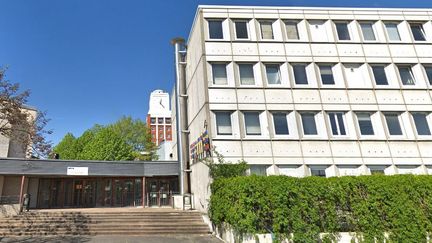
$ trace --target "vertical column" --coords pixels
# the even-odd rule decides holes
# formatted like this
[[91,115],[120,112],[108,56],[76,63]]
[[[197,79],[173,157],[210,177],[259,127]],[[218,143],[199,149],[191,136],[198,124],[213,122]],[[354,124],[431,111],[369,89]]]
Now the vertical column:
[[144,209],[145,207],[145,203],[146,195],[145,197],[146,192],[145,188],[146,184],[145,181],[145,177],[143,177],[142,180],[142,205]]
[[21,213],[22,211],[22,203],[24,190],[25,176],[23,175],[21,179],[20,193],[19,197],[20,211]]
[[0,176],[0,198],[2,195],[2,193],[4,181],[4,176]]

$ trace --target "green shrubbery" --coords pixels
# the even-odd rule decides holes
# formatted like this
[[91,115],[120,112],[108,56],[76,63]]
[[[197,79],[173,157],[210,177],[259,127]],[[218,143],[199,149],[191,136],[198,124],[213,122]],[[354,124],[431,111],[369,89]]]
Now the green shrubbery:
[[287,238],[291,235],[293,242],[317,242],[320,232],[330,233],[330,236],[337,237],[336,232],[362,232],[362,239],[366,242],[383,242],[385,232],[389,233],[389,242],[426,242],[427,232],[432,232],[432,177],[407,175],[387,176],[377,175],[371,176],[329,178],[309,177],[300,179],[283,176],[274,176],[264,177],[258,176],[223,178],[216,180],[212,185],[212,192],[209,211],[212,221],[217,225],[227,223],[240,233],[264,233],[273,232],[280,238]]

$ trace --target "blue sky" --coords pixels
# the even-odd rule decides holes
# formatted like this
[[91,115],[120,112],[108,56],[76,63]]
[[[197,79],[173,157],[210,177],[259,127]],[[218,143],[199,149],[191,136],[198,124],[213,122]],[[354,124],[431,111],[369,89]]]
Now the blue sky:
[[252,5],[381,7],[432,7],[432,1],[420,0],[415,1],[389,0],[334,0],[330,1],[312,0],[293,0],[289,1],[271,0],[204,1],[184,0],[147,1],[139,0],[40,0],[36,1],[24,0],[2,0],[0,19],[0,66],[8,66],[7,77],[11,81],[20,83],[23,89],[30,89],[32,93],[29,104],[47,112],[51,120],[48,126],[55,132],[48,138],[56,144],[68,131],[77,136],[95,124],[107,124],[113,122],[123,115],[144,119],[148,108],[148,96],[153,89],[161,89],[171,92],[174,78],[173,65],[173,49],[169,42],[173,37],[182,36],[187,38],[197,6],[201,4]]

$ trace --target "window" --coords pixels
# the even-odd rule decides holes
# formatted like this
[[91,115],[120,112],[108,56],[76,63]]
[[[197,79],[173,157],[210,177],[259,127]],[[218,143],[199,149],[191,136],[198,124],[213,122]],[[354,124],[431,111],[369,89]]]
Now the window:
[[346,135],[346,133],[343,116],[344,116],[344,113],[340,112],[329,112],[328,115],[331,127],[332,133],[334,135]]
[[209,20],[208,23],[209,31],[209,35],[210,39],[223,39],[222,20]]
[[159,124],[163,124],[164,122],[164,118],[158,118],[158,122]]
[[165,122],[168,124],[171,124],[171,118],[165,118]]
[[245,125],[246,131],[246,135],[261,135],[261,130],[259,116],[259,112],[244,112]]
[[358,113],[357,116],[359,126],[361,135],[374,135],[374,131],[371,119],[370,113]]
[[320,72],[322,84],[325,85],[330,85],[335,84],[335,83],[332,71],[332,66],[330,65],[319,65]]
[[388,85],[388,82],[387,77],[385,71],[385,67],[381,65],[373,65],[371,66],[375,81],[376,85]]
[[301,117],[303,128],[304,135],[318,135],[315,121],[315,114],[313,113],[303,113],[302,112]]
[[412,113],[418,136],[419,135],[431,135],[431,134],[427,119],[427,114],[425,113]]
[[430,85],[432,85],[432,66],[424,66],[428,80],[429,80]]
[[156,124],[156,118],[151,118],[151,124]]
[[239,39],[248,39],[248,28],[247,21],[236,21],[234,22],[235,26],[236,38]]
[[298,26],[298,21],[288,20],[290,21],[285,21],[285,25],[287,34],[287,38],[290,40],[299,40],[299,36],[298,29],[297,24]]
[[212,70],[213,80],[213,84],[219,85],[223,85],[227,84],[227,79],[226,64],[214,64],[216,63],[212,64]]
[[399,120],[399,114],[392,113],[392,114],[384,114],[389,134],[390,135],[403,135]]
[[271,21],[260,21],[261,31],[261,38],[264,39],[272,39],[274,38],[273,33],[272,24],[274,23]]
[[216,120],[217,134],[220,135],[232,135],[231,115],[231,112],[215,112]]
[[419,23],[410,23],[411,31],[413,35],[415,41],[424,41],[426,40],[425,33],[423,28],[423,24]]
[[386,31],[387,29],[387,34],[388,36],[390,41],[399,41],[401,40],[398,29],[398,24],[394,23],[385,23]]
[[403,85],[415,85],[415,82],[411,67],[409,66],[398,66],[400,77]]
[[287,120],[287,115],[286,113],[282,113],[278,112],[280,113],[273,113],[273,118],[275,133],[277,135],[288,135],[289,133],[288,125]]
[[369,169],[371,173],[371,175],[384,175],[385,173],[386,166],[368,166]]
[[348,23],[344,22],[337,22],[336,24],[336,28],[339,40],[350,40],[350,36],[348,28]]
[[294,75],[295,83],[298,84],[308,84],[307,76],[306,71],[306,64],[292,64],[293,71]]
[[250,174],[253,175],[266,176],[267,174],[266,169],[267,171],[267,165],[249,165]]
[[238,65],[239,69],[240,83],[243,85],[254,85],[255,83],[253,67],[253,64],[240,64]]
[[363,40],[368,41],[375,41],[376,39],[373,27],[373,23],[368,23],[364,22],[366,23],[360,23],[360,25],[362,32],[363,36]]
[[326,171],[325,173],[326,167],[320,166],[311,166],[310,169],[311,172],[311,176],[326,177]]
[[281,84],[279,69],[279,65],[277,64],[267,64],[265,65],[266,71],[266,75],[268,84]]

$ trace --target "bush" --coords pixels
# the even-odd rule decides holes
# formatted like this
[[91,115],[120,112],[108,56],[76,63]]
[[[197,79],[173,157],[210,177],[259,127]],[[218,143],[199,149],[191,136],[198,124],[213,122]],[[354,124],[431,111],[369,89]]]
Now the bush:
[[426,176],[402,175],[391,176],[375,175],[371,176],[329,178],[309,177],[300,179],[283,176],[271,176],[267,177],[257,176],[222,178],[214,182],[211,187],[212,191],[209,213],[212,220],[217,226],[228,222],[238,233],[265,233],[272,232],[282,239],[291,236],[294,242],[317,242],[319,238],[319,233],[326,232],[332,237],[337,237],[337,232],[355,232],[361,233],[364,242],[384,242],[384,231],[390,234],[387,242],[426,242],[427,233],[432,231],[432,177]]
[[215,180],[221,178],[228,178],[240,176],[245,176],[246,172],[249,167],[249,165],[244,161],[238,161],[238,163],[234,164],[230,162],[225,161],[223,155],[214,150],[213,152],[215,155],[218,162],[214,163],[213,159],[211,158],[204,161],[207,165],[209,168],[210,173],[210,177],[214,179]]

